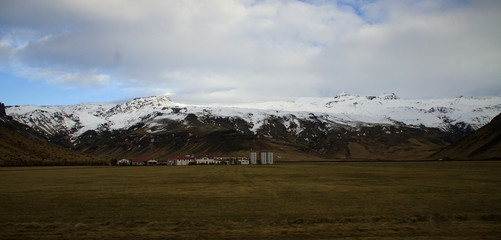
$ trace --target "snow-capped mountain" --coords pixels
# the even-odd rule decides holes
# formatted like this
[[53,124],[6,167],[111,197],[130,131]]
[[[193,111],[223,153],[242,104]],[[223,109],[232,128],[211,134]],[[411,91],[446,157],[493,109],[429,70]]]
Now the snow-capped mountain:
[[488,123],[491,119],[501,112],[501,97],[466,98],[462,97],[451,99],[427,100],[402,100],[394,94],[385,94],[378,96],[351,95],[343,93],[333,98],[301,98],[293,100],[266,102],[228,106],[209,106],[189,105],[173,102],[168,96],[161,96],[138,98],[131,101],[119,104],[90,103],[68,106],[17,106],[7,108],[7,114],[11,116],[16,120],[49,135],[67,133],[75,138],[89,130],[110,130],[127,129],[141,122],[145,123],[151,128],[158,129],[158,120],[165,119],[183,121],[190,113],[199,116],[215,116],[244,119],[252,126],[251,131],[255,132],[271,117],[284,117],[284,124],[288,126],[295,121],[297,129],[297,119],[310,119],[312,115],[329,125],[341,124],[355,127],[370,124],[402,124],[410,126],[422,126],[440,129],[446,131],[455,125],[469,126],[473,129],[477,129]]
[[[482,127],[501,112],[501,97],[487,97],[426,100],[402,100],[394,94],[383,94],[378,96],[354,95],[343,93],[335,97],[327,98],[302,98],[226,106],[200,105],[190,105],[173,102],[168,96],[159,96],[139,98],[121,104],[101,103],[89,103],[67,106],[16,106],[7,108],[6,112],[16,120],[27,125],[51,138],[65,136],[77,147],[90,133],[99,134],[121,132],[124,142],[126,138],[122,133],[141,129],[142,139],[148,135],[162,134],[182,131],[188,133],[188,137],[214,131],[229,130],[249,136],[261,137],[300,144],[324,153],[333,152],[329,149],[336,148],[342,136],[361,137],[370,135],[369,128],[377,128],[382,133],[390,135],[406,132],[402,128],[408,129],[409,135],[406,139],[412,138],[411,129],[426,129],[427,132],[436,131],[446,135],[461,135]],[[351,140],[347,141],[343,144],[348,146]]]

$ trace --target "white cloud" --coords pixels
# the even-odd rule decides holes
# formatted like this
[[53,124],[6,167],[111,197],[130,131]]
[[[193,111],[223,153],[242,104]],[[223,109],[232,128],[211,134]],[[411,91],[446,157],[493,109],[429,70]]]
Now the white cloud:
[[6,67],[5,66],[9,64],[12,53],[12,47],[8,43],[0,41],[0,70],[1,70]]
[[23,77],[36,81],[45,81],[52,84],[64,85],[66,87],[92,88],[97,86],[116,85],[111,79],[109,75],[97,73],[87,72],[83,73],[77,72],[62,71],[58,71],[46,70],[38,68],[32,68],[22,67],[17,69],[16,74]]
[[[318,65],[322,66],[319,71],[324,73],[326,78],[330,77],[339,80],[331,82],[351,91],[358,89],[372,90],[377,92],[386,91],[397,91],[406,96],[421,97],[436,97],[465,94],[479,94],[477,90],[491,84],[500,77],[500,71],[495,70],[497,64],[501,59],[500,32],[496,27],[496,23],[501,19],[496,13],[498,9],[487,9],[476,5],[469,8],[457,8],[450,10],[441,10],[437,12],[429,10],[424,13],[416,13],[415,9],[400,8],[397,20],[371,25],[367,25],[345,36],[343,40],[331,45],[322,58],[319,58]],[[490,85],[500,93],[501,83]]]
[[408,97],[437,97],[466,94],[482,94],[483,89],[501,92],[499,61],[501,62],[500,31],[496,25],[501,22],[500,7],[496,1],[476,1],[471,3],[458,1],[343,1],[345,5],[323,0],[312,4],[296,1],[236,1],[228,0],[206,1],[53,1],[3,1],[0,5],[0,40],[16,47],[13,56],[8,60],[33,72],[28,77],[44,77],[47,81],[89,87],[119,82],[136,92],[150,93],[169,92],[186,101],[208,102],[241,101],[284,96],[331,96],[343,90],[364,93],[375,93],[393,91]]

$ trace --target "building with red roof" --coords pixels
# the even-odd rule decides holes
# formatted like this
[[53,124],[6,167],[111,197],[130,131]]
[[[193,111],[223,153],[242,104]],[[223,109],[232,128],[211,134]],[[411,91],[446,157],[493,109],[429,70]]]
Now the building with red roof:
[[146,158],[133,158],[135,159],[131,159],[131,165],[136,166],[142,166],[151,165],[149,166],[157,165],[158,163],[157,161],[152,159]]

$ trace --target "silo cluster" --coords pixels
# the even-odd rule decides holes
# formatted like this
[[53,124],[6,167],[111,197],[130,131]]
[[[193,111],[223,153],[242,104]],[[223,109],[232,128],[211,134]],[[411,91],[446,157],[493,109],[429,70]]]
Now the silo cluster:
[[257,152],[251,152],[250,155],[250,164],[273,164],[273,152],[260,152],[259,157],[259,161],[257,158]]

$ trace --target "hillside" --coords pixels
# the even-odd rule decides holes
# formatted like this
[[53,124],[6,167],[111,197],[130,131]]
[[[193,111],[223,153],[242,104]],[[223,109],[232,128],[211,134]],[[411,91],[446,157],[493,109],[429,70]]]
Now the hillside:
[[424,159],[440,149],[483,126],[501,111],[501,97],[463,98],[432,100],[402,100],[394,94],[385,94],[377,96],[353,95],[344,93],[332,98],[304,98],[227,106],[205,106],[176,103],[166,96],[139,98],[119,104],[101,103],[89,103],[66,106],[15,106],[6,108],[7,114],[17,121],[31,127],[54,143],[80,151],[118,158],[127,157],[152,157],[162,161],[175,155],[194,154],[234,155],[247,156],[251,148],[257,151],[270,150],[276,152],[277,160],[356,159]]
[[54,144],[47,141],[42,134],[34,131],[27,126],[12,120],[5,116],[0,116],[0,166],[36,166],[59,165],[109,165],[110,159],[95,156],[71,150]]
[[501,114],[494,118],[491,122],[469,135],[447,147],[432,156],[435,158],[467,160],[492,159],[501,159]]

